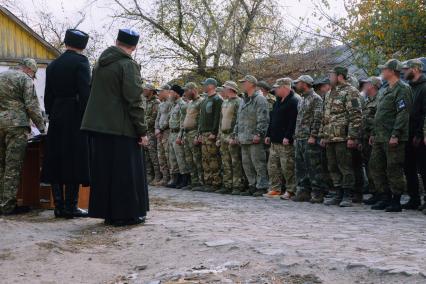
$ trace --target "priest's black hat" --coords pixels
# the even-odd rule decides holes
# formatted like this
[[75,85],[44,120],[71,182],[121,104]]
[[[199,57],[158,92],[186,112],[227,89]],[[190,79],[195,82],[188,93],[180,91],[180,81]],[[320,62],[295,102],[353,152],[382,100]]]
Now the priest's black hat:
[[130,46],[136,46],[138,43],[140,37],[139,33],[133,30],[129,29],[120,29],[117,38],[117,40],[122,43],[126,44]]
[[66,32],[64,40],[65,45],[80,49],[85,49],[87,45],[89,39],[89,35],[86,33],[80,30],[74,29],[68,29]]
[[180,86],[176,84],[175,84],[171,86],[171,90],[175,92],[181,96],[184,94],[184,89]]

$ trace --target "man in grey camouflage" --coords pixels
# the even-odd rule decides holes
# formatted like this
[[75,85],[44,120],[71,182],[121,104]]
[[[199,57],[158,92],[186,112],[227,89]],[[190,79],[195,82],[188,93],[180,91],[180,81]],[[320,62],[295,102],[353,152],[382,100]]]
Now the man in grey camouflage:
[[169,122],[170,131],[169,142],[169,152],[170,164],[172,172],[172,177],[171,182],[166,186],[173,188],[182,188],[183,184],[187,185],[190,178],[190,170],[186,161],[183,143],[183,138],[180,131],[186,114],[186,104],[182,98],[184,91],[179,85],[173,85],[171,88],[171,95],[174,101],[174,103],[170,113]]
[[32,59],[24,59],[16,70],[10,70],[0,73],[0,214],[12,214],[16,212],[16,195],[20,182],[21,174],[27,143],[28,136],[30,132],[30,118],[42,134],[45,130],[45,126],[36,94],[33,80],[37,71],[37,63]]
[[316,94],[312,87],[314,81],[310,75],[302,75],[295,81],[296,87],[296,91],[302,95],[302,99],[299,104],[295,135],[296,143],[296,174],[297,192],[294,201],[309,201],[312,203],[322,203],[324,200],[324,196],[326,188],[322,173],[321,153],[321,149],[318,138],[321,125],[323,106],[323,99],[317,94]]
[[245,100],[239,107],[237,118],[237,122],[234,129],[234,134],[235,139],[231,140],[231,144],[236,145],[238,142],[241,146],[243,168],[249,183],[249,190],[242,193],[244,195],[262,196],[267,190],[269,185],[267,171],[266,158],[266,154],[264,146],[264,141],[268,127],[269,121],[269,113],[267,99],[262,95],[260,91],[256,90],[257,84],[257,80],[254,76],[248,75],[239,81],[243,84],[243,88],[247,96]]
[[238,87],[236,83],[232,81],[226,81],[223,86],[224,90],[224,98],[226,98],[222,105],[221,112],[219,130],[219,135],[217,143],[217,146],[220,146],[220,151],[222,159],[223,177],[223,187],[216,193],[239,195],[244,191],[244,175],[242,167],[241,149],[238,144],[231,144],[230,142],[233,138],[233,132],[237,119],[237,114],[239,107],[242,103],[242,99],[238,97]]
[[198,93],[198,88],[197,84],[193,82],[188,82],[184,88],[185,92],[184,96],[190,101],[186,106],[186,113],[181,130],[181,135],[183,138],[186,162],[189,168],[192,169],[191,174],[191,183],[181,189],[192,189],[202,185],[203,175],[201,145],[198,140],[198,124],[200,112],[200,106],[203,100]]
[[160,182],[162,178],[159,165],[157,149],[157,140],[155,134],[155,123],[157,116],[159,106],[160,102],[156,95],[156,90],[153,84],[145,84],[143,91],[144,96],[146,100],[145,113],[145,120],[147,127],[147,136],[149,143],[144,149],[146,154],[146,165],[148,181],[149,185],[156,185]]
[[355,181],[352,156],[352,150],[357,148],[357,141],[360,137],[360,129],[362,122],[362,112],[359,91],[347,82],[348,75],[348,71],[346,67],[336,66],[330,73],[330,81],[332,88],[330,93],[325,99],[325,110],[323,114],[322,123],[320,134],[322,147],[326,147],[328,167],[337,195],[323,204],[329,205],[338,205],[342,207],[348,207],[352,206],[352,191],[355,185]]
[[158,107],[157,117],[155,123],[155,134],[157,138],[157,146],[158,158],[160,170],[162,174],[162,180],[155,185],[159,186],[163,186],[167,185],[170,180],[169,150],[169,132],[170,134],[169,125],[169,117],[172,106],[171,98],[170,100],[169,95],[171,86],[167,84],[161,87],[159,91],[159,98],[161,102]]

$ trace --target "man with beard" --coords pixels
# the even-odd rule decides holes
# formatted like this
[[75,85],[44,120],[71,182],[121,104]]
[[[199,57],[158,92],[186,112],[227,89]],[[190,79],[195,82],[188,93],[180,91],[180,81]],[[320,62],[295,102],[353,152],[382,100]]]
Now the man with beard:
[[426,147],[423,142],[424,138],[423,133],[423,124],[425,117],[425,112],[424,107],[426,103],[426,76],[422,73],[424,66],[421,60],[416,59],[406,61],[403,67],[405,80],[408,80],[413,92],[413,106],[410,111],[409,128],[409,138],[406,146],[405,169],[405,173],[407,184],[408,193],[410,197],[408,203],[402,205],[403,209],[415,210],[418,209],[422,210],[426,209],[426,205],[423,205],[420,209],[421,202],[419,190],[419,185],[418,174],[420,174],[424,186],[426,186]]
[[89,172],[88,138],[86,134],[80,131],[81,123],[90,93],[90,68],[88,60],[82,53],[86,46],[90,36],[79,30],[68,29],[64,40],[66,51],[48,66],[46,72],[46,85],[44,101],[46,112],[49,116],[49,127],[47,137],[47,144],[42,176],[42,181],[51,184],[55,207],[54,213],[56,217],[70,218],[87,216],[87,212],[77,208],[80,184],[88,185],[90,181]]
[[105,223],[120,226],[139,224],[144,222],[149,208],[148,192],[142,147],[148,145],[147,130],[144,118],[142,80],[140,74],[140,67],[131,57],[139,41],[139,33],[129,29],[120,29],[115,45],[108,48],[102,53],[93,71],[92,89],[82,123],[82,129],[90,134],[91,142],[91,161],[90,166],[91,178],[91,186],[89,212],[90,217],[105,219]]

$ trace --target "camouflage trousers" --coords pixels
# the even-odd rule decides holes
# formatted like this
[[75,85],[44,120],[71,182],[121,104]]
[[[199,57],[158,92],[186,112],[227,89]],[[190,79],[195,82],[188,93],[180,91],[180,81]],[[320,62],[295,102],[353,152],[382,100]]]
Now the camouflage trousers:
[[362,158],[365,168],[368,180],[368,184],[369,190],[370,193],[374,193],[376,192],[374,182],[374,180],[371,174],[370,165],[369,161],[370,161],[372,149],[372,146],[370,145],[368,140],[364,140],[362,144]]
[[321,162],[322,178],[326,185],[328,190],[332,188],[333,188],[333,183],[328,169],[327,158],[327,153],[326,148],[322,147],[321,148],[321,153],[320,151],[321,158]]
[[390,147],[388,143],[375,143],[373,144],[370,162],[370,168],[372,176],[374,180],[375,187],[378,193],[389,193],[389,189],[394,195],[401,195],[405,191],[406,185],[403,168],[405,157],[405,142],[401,142],[395,147]]
[[301,139],[296,141],[296,145],[295,150],[296,154],[295,161],[297,191],[303,192],[305,191],[309,193],[313,192],[315,193],[324,194],[327,187],[323,179],[321,155],[322,148],[317,144],[312,145],[308,144],[307,139]]
[[154,134],[155,133],[149,133],[147,134],[148,138],[148,142],[149,142],[148,146],[144,148],[145,152],[146,162],[146,168],[148,180],[155,180],[153,179],[160,180],[161,178],[161,174],[159,164],[157,148],[157,140]]
[[352,157],[354,173],[355,182],[353,190],[354,193],[361,194],[363,193],[363,189],[365,181],[362,153],[361,151],[357,149],[353,149],[352,152]]
[[185,157],[184,147],[185,146],[176,144],[176,140],[180,133],[176,132],[170,132],[169,139],[169,153],[170,169],[172,174],[188,174],[190,171],[187,165]]
[[216,145],[214,140],[207,139],[210,133],[202,133],[202,165],[204,173],[204,185],[210,185],[215,187],[219,187],[222,183],[222,179],[220,174],[221,164],[219,149]]
[[242,144],[241,147],[242,162],[244,171],[250,187],[252,188],[256,188],[260,190],[265,190],[269,187],[268,177],[265,148],[263,144]]
[[159,167],[162,174],[163,180],[167,181],[170,180],[170,176],[169,157],[169,149],[168,145],[169,141],[169,130],[165,130],[167,131],[163,131],[161,136],[157,139],[157,148]]
[[295,166],[294,162],[295,154],[295,150],[293,145],[284,145],[280,143],[271,143],[268,163],[269,181],[269,186],[271,190],[280,191],[282,186],[285,180],[286,190],[289,192],[295,192]]
[[353,168],[352,151],[347,148],[347,142],[334,142],[332,143],[328,143],[326,148],[327,154],[327,162],[328,168],[334,187],[340,189],[346,189],[351,190],[354,188],[355,182],[354,172]]
[[0,129],[0,212],[7,213],[11,212],[15,208],[17,191],[20,184],[21,175],[27,144],[27,140],[29,132],[27,128],[16,128]]
[[193,131],[186,132],[184,140],[184,146],[186,162],[188,166],[191,170],[191,184],[195,186],[196,185],[200,185],[203,181],[203,175],[202,158],[201,145],[197,144],[195,146],[194,141],[198,135],[198,130],[191,130]]
[[220,150],[222,159],[223,177],[223,184],[225,188],[229,189],[233,189],[242,190],[244,187],[244,183],[245,179],[243,171],[242,164],[241,149],[239,145],[233,145],[229,144],[229,135],[221,134],[221,143]]

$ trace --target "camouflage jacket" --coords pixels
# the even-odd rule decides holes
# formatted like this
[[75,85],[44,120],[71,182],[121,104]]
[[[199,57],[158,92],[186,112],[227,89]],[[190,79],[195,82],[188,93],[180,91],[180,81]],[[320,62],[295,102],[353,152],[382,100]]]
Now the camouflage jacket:
[[362,116],[362,137],[364,140],[368,140],[372,133],[373,126],[374,122],[374,119],[377,107],[377,96],[369,97],[367,96],[364,101],[363,105]]
[[246,97],[244,101],[240,104],[237,117],[237,121],[234,130],[234,137],[236,137],[241,144],[252,144],[252,140],[255,135],[258,135],[263,138],[268,130],[269,122],[269,114],[268,103],[265,97],[260,93],[262,92],[258,91],[251,97]]
[[407,141],[409,132],[409,110],[412,105],[412,100],[413,98],[411,88],[400,80],[393,87],[389,86],[377,96],[377,108],[374,119],[374,124],[372,134],[375,142],[384,143],[388,142],[391,136],[396,136],[401,141]]
[[155,125],[159,107],[160,102],[158,98],[156,96],[152,96],[151,98],[146,100],[145,117],[145,119],[147,127],[147,132],[152,134],[155,130]]
[[163,131],[168,129],[169,127],[169,118],[171,109],[173,105],[173,103],[168,100],[165,101],[160,103],[158,107],[157,117],[156,118],[155,125],[155,129],[157,129]]
[[226,136],[233,133],[236,124],[239,107],[243,101],[242,99],[237,96],[235,98],[231,98],[224,101],[222,105],[221,110],[219,129],[219,136],[222,137]]
[[179,98],[179,99],[175,101],[172,108],[170,112],[169,121],[169,125],[170,129],[174,131],[178,130],[180,131],[183,120],[186,114],[185,111],[185,106],[186,104],[182,98]]
[[320,129],[323,110],[323,101],[321,97],[312,90],[305,94],[299,102],[298,107],[298,114],[296,123],[295,138],[298,139],[307,139],[310,137],[318,137]]
[[185,117],[183,117],[183,119],[181,127],[182,134],[186,131],[198,130],[198,125],[201,105],[204,99],[201,97],[196,98],[198,99],[193,100],[186,104],[186,107],[184,108],[185,112]]
[[321,124],[320,137],[327,140],[329,142],[343,142],[349,139],[357,139],[359,138],[362,121],[362,110],[359,91],[348,83],[344,83],[333,88],[330,93],[326,95],[324,103],[325,106]]
[[271,112],[273,108],[274,104],[276,101],[276,96],[272,95],[274,94],[269,93],[264,97],[267,99],[269,110],[269,112]]
[[36,95],[34,84],[31,78],[20,70],[9,70],[4,72],[0,73],[0,128],[23,127],[30,127],[30,118],[40,131],[44,131],[45,127],[38,99]]

